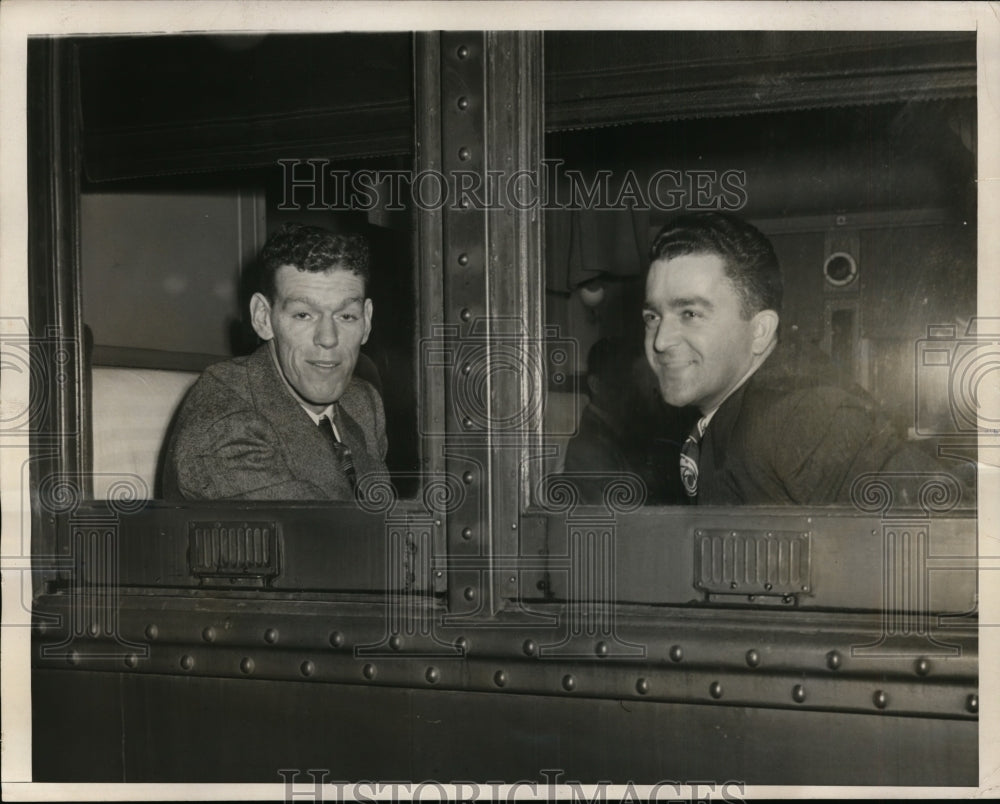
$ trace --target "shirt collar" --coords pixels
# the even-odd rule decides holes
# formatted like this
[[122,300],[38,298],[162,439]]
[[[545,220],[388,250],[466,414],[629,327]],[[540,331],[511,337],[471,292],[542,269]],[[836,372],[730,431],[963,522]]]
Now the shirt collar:
[[749,379],[763,364],[763,362],[750,368],[741,379],[725,397],[711,410],[705,413],[697,423],[701,434],[703,435],[713,417],[718,410],[730,396],[742,387]]
[[314,412],[304,403],[288,381],[283,372],[277,358],[276,351],[273,338],[267,343],[274,367],[289,393],[302,408],[317,426],[319,426],[323,417],[328,418],[338,439],[341,440],[339,431],[334,414],[334,403],[329,404],[324,410],[319,413]]

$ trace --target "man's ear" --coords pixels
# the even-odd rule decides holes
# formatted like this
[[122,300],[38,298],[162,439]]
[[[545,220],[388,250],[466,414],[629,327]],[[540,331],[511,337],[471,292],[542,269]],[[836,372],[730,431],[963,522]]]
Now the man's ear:
[[769,350],[776,336],[779,320],[777,312],[770,310],[763,310],[754,315],[752,322],[752,350],[754,355],[761,355]]
[[360,344],[365,344],[369,337],[371,331],[373,311],[373,304],[371,298],[366,298],[364,302],[363,315],[364,325],[363,336]]
[[265,296],[262,293],[258,292],[252,296],[250,303],[251,322],[254,330],[261,339],[265,341],[271,340],[274,336],[273,330],[271,324],[271,305]]

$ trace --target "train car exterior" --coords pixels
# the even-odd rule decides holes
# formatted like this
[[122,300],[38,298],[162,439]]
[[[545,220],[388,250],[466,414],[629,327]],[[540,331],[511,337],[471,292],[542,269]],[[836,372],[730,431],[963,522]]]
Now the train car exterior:
[[[35,782],[262,782],[305,796],[318,783],[437,785],[503,780],[540,791],[555,785],[661,785],[654,797],[674,798],[685,784],[736,801],[748,785],[979,785],[977,506],[962,481],[976,460],[976,428],[927,413],[961,380],[920,357],[947,352],[956,366],[996,333],[912,312],[907,321],[927,333],[915,342],[879,320],[904,294],[895,287],[949,269],[957,315],[975,312],[976,36],[964,33],[776,33],[454,31],[414,34],[271,35],[262,41],[207,42],[204,37],[42,37],[28,43],[33,769]],[[691,133],[700,118],[757,132],[779,153],[787,144],[822,161],[829,141],[775,142],[782,114],[886,127],[899,164],[886,168],[887,186],[834,211],[787,174],[757,195],[740,162],[679,187],[672,204],[738,207],[770,193],[754,216],[789,254],[819,242],[813,339],[877,385],[899,384],[896,356],[914,366],[913,436],[926,436],[955,469],[919,475],[864,475],[855,481],[850,506],[772,508],[650,505],[642,479],[630,473],[604,478],[602,502],[582,501],[571,476],[553,464],[573,430],[554,425],[554,399],[580,399],[581,336],[553,321],[572,322],[576,295],[554,292],[553,220],[545,207],[546,177],[557,164],[603,166],[600,137]],[[265,169],[280,179],[277,219],[308,199],[313,212],[341,174],[359,191],[384,187],[385,176],[356,181],[372,158],[378,166],[404,165],[425,194],[409,204],[410,338],[387,345],[413,372],[412,446],[390,481],[364,478],[360,503],[174,502],[158,498],[134,471],[97,472],[95,428],[101,343],[90,346],[81,242],[97,194]],[[218,87],[164,89],[187,57],[194,75],[268,47],[272,64],[287,56],[288,71],[222,111],[210,111]],[[923,203],[906,172],[927,154],[904,151],[947,130],[955,133],[941,159],[950,178]],[[894,252],[930,233],[961,246],[909,275]],[[257,245],[272,211],[257,196],[238,195],[242,258]],[[179,117],[167,126],[127,78],[143,52],[167,60],[145,90]],[[325,98],[310,61],[294,54],[339,52],[322,65],[355,70]],[[843,199],[858,191],[875,162],[841,172]],[[865,281],[843,280],[829,256],[845,255]],[[864,151],[866,135],[847,132],[848,148]],[[299,81],[316,93],[292,108]],[[669,209],[643,217],[643,237]],[[636,278],[624,271],[605,286],[624,287]],[[813,279],[789,286],[805,300]],[[378,208],[367,220],[389,220],[395,211]],[[570,226],[586,228],[592,219],[576,214]]]

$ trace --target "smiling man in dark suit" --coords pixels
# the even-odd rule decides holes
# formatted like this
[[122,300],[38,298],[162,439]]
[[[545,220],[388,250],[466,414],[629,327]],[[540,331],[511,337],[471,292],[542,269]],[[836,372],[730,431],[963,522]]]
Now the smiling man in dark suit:
[[782,298],[782,281],[777,259],[769,240],[753,226],[730,214],[708,212],[682,215],[664,225],[652,246],[644,309],[646,354],[666,403],[678,407],[691,406],[701,415],[682,447],[680,470],[687,501],[703,505],[762,504],[825,504],[850,502],[851,483],[864,472],[929,471],[940,468],[930,457],[905,445],[890,422],[877,411],[874,402],[861,388],[843,389],[829,376],[793,369],[789,345],[779,345],[778,330]]
[[181,407],[168,448],[163,488],[167,498],[212,499],[347,500],[355,498],[359,478],[369,473],[385,473],[386,437],[382,399],[371,384],[353,375],[359,354],[372,329],[372,301],[367,297],[369,254],[366,241],[359,235],[339,235],[318,227],[287,224],[266,243],[260,257],[260,290],[250,300],[252,326],[264,343],[253,354],[210,366],[192,388]]

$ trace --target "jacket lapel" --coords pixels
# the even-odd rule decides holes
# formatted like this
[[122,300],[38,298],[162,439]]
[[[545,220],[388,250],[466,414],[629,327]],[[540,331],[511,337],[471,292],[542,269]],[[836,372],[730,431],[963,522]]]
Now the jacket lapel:
[[265,344],[248,359],[248,371],[255,409],[268,421],[278,436],[284,461],[295,477],[309,480],[326,491],[334,498],[350,499],[351,495],[349,483],[341,471],[328,442],[298,401],[291,395],[280,376],[272,358],[269,345]]

